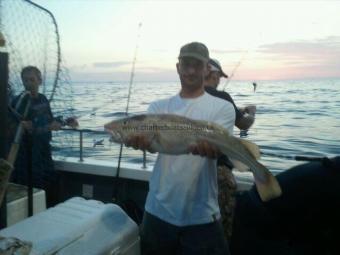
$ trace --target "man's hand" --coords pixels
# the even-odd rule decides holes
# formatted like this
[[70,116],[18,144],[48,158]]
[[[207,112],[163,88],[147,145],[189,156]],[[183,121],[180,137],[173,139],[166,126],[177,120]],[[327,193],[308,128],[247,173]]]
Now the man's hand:
[[50,131],[55,131],[60,130],[62,126],[60,122],[54,120],[50,123],[49,128]]
[[137,150],[139,149],[144,151],[144,150],[148,151],[152,153],[154,153],[156,152],[151,149],[151,141],[144,135],[139,134],[135,135],[131,135],[127,140],[125,143],[125,144],[127,147],[131,147]]
[[33,130],[33,126],[32,121],[21,121],[21,124],[25,130],[29,131],[27,132],[32,132]]
[[217,147],[213,145],[206,141],[199,141],[198,143],[194,145],[190,145],[188,149],[193,155],[199,155],[202,157],[207,157],[213,159],[214,159],[218,158],[221,154],[221,153]]
[[254,105],[249,105],[244,107],[244,112],[249,114],[253,116],[255,115],[256,111],[256,106]]
[[74,117],[70,117],[68,118],[67,118],[65,122],[66,122],[67,125],[73,128],[77,128],[79,125],[79,124],[76,118]]

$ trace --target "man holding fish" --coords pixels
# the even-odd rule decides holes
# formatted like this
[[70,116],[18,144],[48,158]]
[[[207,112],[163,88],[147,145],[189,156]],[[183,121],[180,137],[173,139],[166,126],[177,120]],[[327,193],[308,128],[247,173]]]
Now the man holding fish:
[[282,193],[275,179],[266,168],[254,159],[259,153],[256,145],[243,141],[232,136],[235,119],[235,112],[231,103],[204,92],[204,78],[208,72],[209,51],[203,43],[193,42],[183,46],[180,51],[179,60],[176,66],[181,83],[181,89],[179,93],[172,97],[152,103],[148,110],[149,115],[140,115],[108,123],[104,127],[111,132],[113,141],[123,142],[128,146],[139,149],[159,152],[150,181],[144,216],[141,228],[141,242],[143,254],[229,254],[228,244],[224,236],[220,218],[221,217],[217,199],[217,173],[216,158],[222,153],[239,160],[251,168],[254,174],[257,188],[262,199],[267,200],[278,196]]

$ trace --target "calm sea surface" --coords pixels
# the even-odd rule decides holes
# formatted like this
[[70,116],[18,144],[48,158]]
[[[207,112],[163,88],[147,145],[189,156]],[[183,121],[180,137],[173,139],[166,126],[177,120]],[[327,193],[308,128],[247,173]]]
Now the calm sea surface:
[[[237,106],[243,106],[249,104],[257,105],[256,122],[248,132],[246,139],[253,141],[260,146],[262,152],[286,156],[302,155],[307,156],[327,156],[331,157],[340,154],[340,79],[324,79],[322,80],[310,80],[274,81],[259,82],[255,93],[251,82],[243,82],[231,81],[226,88],[233,98]],[[73,93],[75,115],[79,116],[80,129],[87,129],[103,131],[103,125],[111,120],[123,117],[126,109],[128,89],[128,83],[73,83]],[[180,88],[179,82],[135,82],[132,87],[129,112],[135,114],[139,114],[145,112],[150,102],[177,94]],[[84,133],[84,157],[106,160],[111,160],[119,156],[119,145],[109,142],[109,135],[103,134]],[[79,134],[67,132],[67,140],[60,131],[54,135],[54,155],[65,156],[79,156]],[[261,160],[271,170],[284,170],[301,162],[283,159],[273,156],[263,156]],[[123,160],[131,162],[142,162],[142,152],[124,148],[123,153]],[[147,154],[148,163],[153,162],[156,156],[152,154]],[[240,131],[235,127],[235,136],[240,136]],[[96,145],[94,143],[102,140],[102,144]],[[222,82],[220,89],[224,87]]]

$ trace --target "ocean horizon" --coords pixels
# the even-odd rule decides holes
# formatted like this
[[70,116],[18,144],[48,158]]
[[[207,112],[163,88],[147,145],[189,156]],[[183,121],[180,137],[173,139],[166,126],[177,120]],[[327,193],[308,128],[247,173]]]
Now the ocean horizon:
[[[243,82],[241,83],[250,83],[254,82],[261,83],[273,82],[294,81],[315,81],[336,80],[340,80],[340,77],[310,77],[308,78],[298,78],[292,79],[294,78],[280,79],[270,79],[266,80],[256,79],[234,79],[227,83],[230,84]],[[121,83],[128,83],[131,81],[129,80],[91,80],[93,79],[85,80],[73,80],[71,77],[72,83],[72,84],[87,83],[92,83],[96,84],[101,83],[114,83],[112,84]],[[180,82],[179,79],[163,80],[138,80],[134,79],[133,83],[146,83],[144,82],[151,83],[157,83]],[[226,82],[221,81],[220,87]]]
[[[244,138],[256,143],[264,153],[282,156],[332,157],[340,154],[340,79],[331,78],[325,79],[284,80],[276,81],[257,81],[257,88],[255,93],[251,82],[233,80],[227,84],[225,91],[231,95],[238,107],[253,104],[257,106],[257,111],[255,123],[249,130]],[[79,129],[87,129],[99,131],[103,131],[103,125],[110,121],[124,116],[126,108],[129,82],[79,82],[72,82],[74,92],[72,96],[74,103],[74,113],[77,117],[80,125]],[[135,81],[132,85],[129,109],[129,114],[138,114],[145,113],[149,104],[153,101],[172,96],[178,93],[180,89],[180,81],[166,82],[139,82]],[[83,138],[84,144],[84,156],[101,160],[111,160],[119,156],[119,145],[109,142],[109,135],[85,133]],[[59,141],[57,133],[53,142],[54,154],[60,156],[79,156],[79,133],[72,133],[72,145]],[[304,163],[268,155],[262,157],[261,162],[273,171],[283,171],[295,165]],[[124,147],[122,160],[130,162],[142,162],[142,152]],[[147,154],[147,162],[154,162],[155,154]],[[233,135],[240,137],[240,131],[235,126]],[[222,81],[218,89],[222,89],[226,83]],[[104,140],[101,145],[95,145],[96,141]]]

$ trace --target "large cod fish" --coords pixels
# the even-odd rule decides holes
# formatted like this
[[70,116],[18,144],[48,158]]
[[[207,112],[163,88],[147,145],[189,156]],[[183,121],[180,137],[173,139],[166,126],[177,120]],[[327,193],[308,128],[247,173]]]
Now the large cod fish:
[[156,152],[174,155],[187,154],[189,146],[204,140],[217,147],[220,151],[232,160],[240,162],[249,167],[254,176],[256,187],[260,196],[263,201],[268,201],[281,195],[282,191],[275,177],[270,173],[268,169],[257,161],[260,156],[260,151],[257,145],[248,141],[237,138],[229,134],[227,130],[221,126],[210,122],[198,120],[194,120],[181,116],[169,114],[146,114],[121,119],[105,124],[104,128],[112,134],[112,141],[119,143],[125,143],[131,135],[141,134],[146,136],[151,143],[150,149]]

